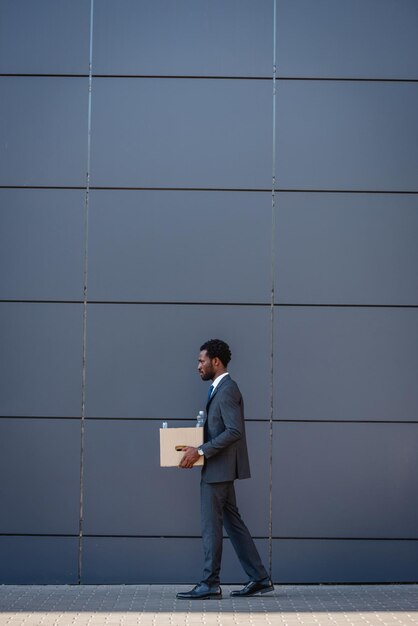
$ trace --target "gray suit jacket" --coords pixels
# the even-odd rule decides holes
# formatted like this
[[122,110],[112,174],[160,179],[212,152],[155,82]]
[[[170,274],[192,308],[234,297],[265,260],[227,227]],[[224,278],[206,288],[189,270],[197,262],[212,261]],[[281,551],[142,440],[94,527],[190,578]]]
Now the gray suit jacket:
[[214,391],[206,409],[207,416],[204,427],[204,443],[201,447],[205,456],[205,461],[202,471],[202,481],[209,483],[231,481],[250,477],[250,471],[245,430],[243,399],[237,384],[228,376],[224,377]]

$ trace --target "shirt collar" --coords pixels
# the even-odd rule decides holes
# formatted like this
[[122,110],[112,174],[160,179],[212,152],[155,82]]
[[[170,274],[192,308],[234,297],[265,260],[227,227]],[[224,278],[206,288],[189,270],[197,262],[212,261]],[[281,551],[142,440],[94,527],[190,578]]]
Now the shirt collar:
[[229,375],[227,371],[216,378],[215,379],[212,383],[213,389],[212,393],[216,388],[224,377],[228,375]]

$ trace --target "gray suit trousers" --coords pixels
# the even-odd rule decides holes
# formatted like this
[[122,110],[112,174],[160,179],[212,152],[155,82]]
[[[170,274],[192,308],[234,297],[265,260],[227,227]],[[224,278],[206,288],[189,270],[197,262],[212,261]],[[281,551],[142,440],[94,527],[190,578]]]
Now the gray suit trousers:
[[240,562],[249,579],[253,581],[259,581],[269,577],[261,561],[258,551],[250,534],[240,515],[236,503],[235,491],[233,481],[217,483],[206,483],[201,481],[201,514],[202,534],[204,553],[204,568],[202,581],[212,587],[220,584],[220,571],[222,554],[223,530],[224,526]]

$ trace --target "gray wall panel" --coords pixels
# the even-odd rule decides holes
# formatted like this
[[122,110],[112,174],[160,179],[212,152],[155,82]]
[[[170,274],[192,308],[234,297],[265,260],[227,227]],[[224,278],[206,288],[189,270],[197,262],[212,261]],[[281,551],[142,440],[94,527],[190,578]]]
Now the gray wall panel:
[[300,304],[355,304],[418,305],[418,195],[288,193],[276,194],[276,266],[275,270],[276,302]]
[[[102,538],[84,537],[83,542],[83,561],[81,583],[87,584],[194,584],[202,578],[203,556],[201,540],[196,538],[178,538],[174,539],[164,538]],[[245,575],[227,539],[224,543],[221,578],[224,584],[241,582],[245,580]],[[268,542],[264,540],[255,540],[263,560],[268,560]]]
[[61,585],[77,584],[78,554],[78,537],[30,537],[0,536],[0,584],[18,584],[37,585],[50,584]]
[[269,81],[182,80],[146,79],[128,80],[127,79],[93,79],[93,109],[91,179],[93,185],[143,187],[191,187],[248,188],[271,187],[271,148],[272,108],[271,85]]
[[[159,468],[159,432],[160,424],[156,421],[94,421],[88,420],[86,424],[85,447],[84,496],[84,530],[86,534],[137,535],[200,535],[200,516],[199,493],[200,470],[182,471],[177,468]],[[175,422],[175,426],[190,426],[190,423]]]
[[[94,421],[88,420],[85,427],[84,514],[84,532],[88,534],[131,535],[200,536],[200,468],[196,468],[191,472],[173,468],[159,468],[159,423],[155,421]],[[252,461],[252,480],[237,483],[238,503],[244,519],[253,534],[268,536],[269,497],[268,482],[269,437],[269,424],[250,422],[247,426],[248,445]],[[169,426],[194,426],[189,422],[176,422]]]
[[38,0],[34,2],[30,0],[2,0],[0,19],[0,73],[54,73],[65,74],[88,73],[89,61],[90,0]]
[[418,152],[416,111],[418,107],[418,83],[381,83],[325,81],[291,81],[279,84],[277,99],[277,159],[278,187],[296,189],[322,189],[387,190],[418,191],[418,176],[417,172]]
[[[418,541],[375,541],[313,540],[273,540],[273,580],[279,583],[369,583],[414,582],[418,581]],[[343,603],[338,610],[344,610]]]
[[83,541],[83,557],[81,575],[81,584],[150,584],[169,583],[174,584],[195,583],[201,579],[203,555],[201,539],[163,538],[107,538],[85,537]]
[[374,538],[418,538],[418,511],[416,506],[415,495],[418,489],[418,461],[416,453],[418,445],[418,424],[316,423],[274,423],[273,438],[273,537]]
[[[178,192],[164,191],[107,191],[93,190],[90,195],[89,298],[95,300],[108,300],[222,302],[270,302],[271,278],[270,244],[271,240],[271,196],[267,193]],[[210,233],[216,228],[216,254],[211,252],[205,233]]]
[[280,76],[319,77],[407,78],[418,79],[418,7],[415,0],[403,0],[399,2],[392,0],[353,0],[349,2],[336,2],[332,0],[279,0],[277,4],[277,54]]
[[4,299],[83,299],[84,212],[85,192],[78,190],[44,190],[0,189],[0,297]]
[[2,382],[2,392],[0,398],[0,415],[11,416],[79,416],[81,409],[82,350],[82,305],[65,304],[0,303],[0,320],[2,328],[6,330],[3,336],[0,354],[0,375]]
[[55,186],[76,185],[86,185],[87,149],[88,78],[14,77],[0,77],[0,133],[4,146],[0,154],[0,185],[51,185]]
[[[246,422],[246,434],[250,461],[251,475],[251,480],[239,480],[235,482],[235,487],[238,506],[244,520],[251,534],[258,537],[268,537],[269,533],[270,503],[269,479],[270,465],[270,422]],[[264,564],[268,567],[268,559],[264,559]]]
[[0,475],[8,478],[1,481],[0,492],[3,513],[0,518],[0,533],[42,533],[77,534],[79,525],[80,447],[80,420],[4,419],[0,420]]
[[244,397],[247,418],[265,419],[269,417],[270,364],[269,359],[270,311],[268,307],[183,305],[93,305],[88,308],[87,350],[87,415],[91,417],[111,417],[182,418],[192,419],[205,406],[208,384],[201,381],[197,371],[197,360],[200,345],[209,338],[217,337],[226,340],[230,345],[232,352],[230,373],[240,386]]
[[418,387],[416,383],[418,364],[417,340],[418,336],[418,310],[405,308],[305,307],[276,307],[275,314],[274,363],[275,371],[274,402],[276,419],[309,420],[387,420],[391,421],[416,420],[418,409]]
[[98,73],[113,74],[217,76],[248,76],[271,75],[273,52],[273,2],[269,0],[213,0],[209,3],[200,1],[178,0],[174,3],[163,0],[143,0],[139,3],[134,0],[121,0],[116,4],[110,0],[102,0],[94,5],[94,39],[93,72]]

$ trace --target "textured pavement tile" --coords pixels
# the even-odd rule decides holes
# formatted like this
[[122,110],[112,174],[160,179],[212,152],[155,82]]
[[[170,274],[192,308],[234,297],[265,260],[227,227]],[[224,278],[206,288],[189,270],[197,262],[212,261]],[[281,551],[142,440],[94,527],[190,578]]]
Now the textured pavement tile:
[[120,586],[72,586],[0,586],[0,626],[345,626],[418,626],[418,585],[322,586],[277,586],[274,593],[259,597],[245,598],[229,598],[229,592],[233,587],[224,586],[224,599],[220,601],[177,601],[175,595],[180,587],[165,585]]

